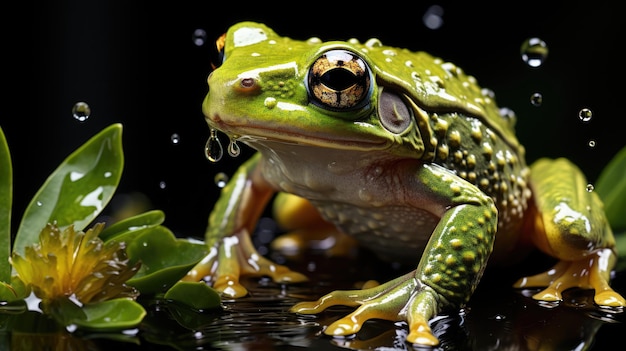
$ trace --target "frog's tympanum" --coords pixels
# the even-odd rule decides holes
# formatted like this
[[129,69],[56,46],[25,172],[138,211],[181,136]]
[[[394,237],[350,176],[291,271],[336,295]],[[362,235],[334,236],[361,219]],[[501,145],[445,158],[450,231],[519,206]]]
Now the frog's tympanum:
[[564,290],[574,287],[595,290],[595,303],[602,306],[625,306],[625,299],[609,287],[610,273],[616,261],[613,236],[597,194],[586,190],[587,180],[578,168],[565,159],[541,159],[527,167],[523,148],[514,134],[514,116],[498,107],[491,92],[478,86],[475,78],[455,65],[425,53],[386,46],[376,39],[323,42],[317,38],[301,41],[279,36],[273,30],[261,24],[246,22],[234,25],[217,41],[223,58],[208,78],[209,91],[202,108],[214,137],[216,129],[258,151],[232,177],[210,215],[206,238],[211,252],[183,279],[198,280],[207,277],[224,296],[241,297],[248,293],[239,280],[242,275],[268,276],[278,282],[301,282],[307,278],[258,254],[249,237],[266,205],[277,193],[290,194],[289,211],[295,218],[317,218],[334,226],[383,258],[412,263],[414,271],[377,286],[360,290],[331,292],[314,302],[297,303],[291,311],[311,315],[337,304],[357,307],[354,312],[328,326],[324,333],[337,336],[357,333],[365,321],[373,318],[408,322],[408,342],[423,345],[437,345],[439,341],[430,330],[428,321],[444,310],[463,306],[472,295],[489,261],[513,256],[529,242],[559,262],[545,273],[519,279],[515,286],[546,288],[533,296],[536,300],[559,301]]

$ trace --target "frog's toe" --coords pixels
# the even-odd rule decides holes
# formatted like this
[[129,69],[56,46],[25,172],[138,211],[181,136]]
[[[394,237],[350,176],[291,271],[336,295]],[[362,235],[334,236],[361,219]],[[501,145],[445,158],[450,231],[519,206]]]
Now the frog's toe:
[[333,336],[348,336],[358,332],[366,321],[373,319],[380,319],[394,322],[404,320],[408,322],[409,328],[409,335],[406,341],[416,344],[430,346],[438,345],[439,341],[428,326],[428,322],[437,312],[439,308],[437,295],[432,289],[418,282],[414,277],[413,272],[381,285],[361,290],[334,291],[313,302],[302,302],[293,306],[290,311],[305,314],[312,314],[319,313],[332,305],[359,306],[356,310],[331,324],[324,330],[325,334]]
[[619,294],[612,290],[607,290],[609,291],[604,291],[595,295],[594,300],[595,303],[601,306],[616,307],[626,307],[626,299]]
[[612,259],[613,252],[609,249],[603,249],[598,251],[595,255],[590,255],[579,260],[571,261],[560,261],[551,269],[543,273],[533,276],[520,279],[514,286],[515,288],[546,287],[541,291],[533,295],[533,299],[544,301],[561,301],[563,292],[568,289],[572,288],[593,289],[595,292],[594,301],[598,306],[619,307],[626,306],[626,300],[609,286],[609,270],[611,265],[606,263]]
[[221,276],[216,279],[215,283],[213,284],[213,288],[224,296],[231,298],[237,298],[246,296],[248,294],[248,290],[244,286],[239,283],[238,277],[228,276]]
[[418,323],[410,325],[410,331],[407,337],[407,341],[414,344],[430,346],[438,346],[439,342],[438,338],[434,336],[428,324],[429,323],[422,322]]
[[249,292],[240,282],[240,278],[244,276],[251,276],[255,277],[268,276],[276,283],[296,283],[309,280],[305,275],[291,270],[285,266],[277,264],[259,254],[252,244],[246,231],[229,237],[223,238],[221,243],[212,247],[208,255],[191,269],[182,280],[187,281],[196,281],[207,278],[214,288],[225,296],[235,298],[246,296]]

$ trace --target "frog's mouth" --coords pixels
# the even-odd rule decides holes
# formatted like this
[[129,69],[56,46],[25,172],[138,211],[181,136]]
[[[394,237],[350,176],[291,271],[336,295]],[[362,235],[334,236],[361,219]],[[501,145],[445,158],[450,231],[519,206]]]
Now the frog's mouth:
[[[323,148],[328,148],[344,150],[357,150],[361,151],[376,150],[385,150],[390,148],[393,141],[374,134],[348,133],[344,131],[331,130],[330,128],[310,130],[312,131],[286,126],[280,126],[269,124],[264,121],[255,122],[254,120],[245,118],[229,118],[227,122],[218,115],[214,115],[207,119],[209,126],[226,134],[233,140],[239,140],[254,147],[255,142],[276,142],[284,144],[293,144]],[[237,123],[236,120],[245,120],[245,123]]]

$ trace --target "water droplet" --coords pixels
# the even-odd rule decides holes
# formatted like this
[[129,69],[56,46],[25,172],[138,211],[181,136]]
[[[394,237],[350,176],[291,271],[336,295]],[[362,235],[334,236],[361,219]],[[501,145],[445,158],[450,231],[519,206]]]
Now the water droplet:
[[522,43],[521,50],[521,55],[522,59],[527,65],[531,67],[536,68],[542,65],[545,61],[547,57],[548,53],[548,49],[546,43],[542,40],[538,38],[534,37],[526,40]]
[[223,148],[217,136],[217,131],[214,129],[210,129],[210,136],[205,146],[205,155],[208,160],[212,162],[218,162],[222,158],[223,154]]
[[424,25],[428,28],[434,30],[440,28],[443,24],[443,18],[442,18],[444,11],[442,7],[438,5],[432,5],[427,9],[422,18]]
[[160,181],[159,186],[160,189],[165,189],[166,187],[167,186],[165,181]]
[[40,201],[37,201],[36,204],[39,208],[40,207],[44,204]]
[[235,138],[232,138],[229,143],[228,148],[228,152],[231,157],[235,157],[239,156],[240,152],[241,151],[239,146],[237,143]]
[[201,46],[204,45],[207,35],[206,31],[203,29],[197,28],[199,29],[195,29],[192,35],[192,39],[193,43],[197,46]]
[[592,148],[594,148],[596,146],[596,142],[595,140],[591,140],[588,142],[588,146]]
[[578,116],[579,114],[579,119],[584,122],[587,122],[591,120],[592,116],[592,112],[591,110],[587,108],[584,108],[580,110]]
[[223,188],[227,183],[229,179],[228,175],[222,172],[220,172],[216,174],[214,178],[215,183],[219,188]]
[[90,108],[88,104],[84,102],[78,102],[73,106],[72,110],[72,114],[75,119],[81,122],[83,122],[87,120],[90,116],[91,112]]
[[170,138],[172,143],[173,144],[175,145],[180,143],[180,138],[179,134],[175,133],[173,133]]
[[591,184],[587,184],[586,188],[587,192],[593,192],[594,188],[595,187]]
[[530,100],[532,105],[537,107],[541,106],[542,102],[542,94],[540,93],[533,93],[531,96]]

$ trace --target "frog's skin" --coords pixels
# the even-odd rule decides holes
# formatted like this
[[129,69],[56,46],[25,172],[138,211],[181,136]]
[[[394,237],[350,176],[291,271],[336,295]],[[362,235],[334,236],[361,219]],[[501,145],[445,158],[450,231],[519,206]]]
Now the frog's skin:
[[[445,309],[462,307],[471,297],[490,258],[513,256],[525,243],[531,243],[560,262],[546,273],[520,279],[515,286],[520,288],[540,286],[546,289],[533,296],[536,300],[559,301],[564,290],[573,287],[595,290],[595,303],[604,306],[625,306],[625,299],[609,287],[609,276],[616,259],[613,235],[604,215],[603,206],[596,193],[587,191],[585,177],[578,168],[565,159],[542,159],[527,168],[522,147],[515,136],[512,116],[500,112],[492,93],[479,87],[475,79],[453,64],[424,53],[385,46],[375,38],[361,44],[358,40],[323,42],[316,38],[300,41],[278,36],[273,30],[261,24],[246,22],[233,25],[221,39],[224,60],[208,77],[209,90],[202,108],[209,126],[259,151],[232,176],[211,214],[205,239],[211,251],[184,279],[198,280],[208,276],[214,287],[228,297],[241,297],[248,293],[238,280],[243,275],[269,276],[278,282],[300,282],[307,278],[259,255],[248,238],[265,206],[276,192],[292,194],[297,200],[294,216],[318,216],[351,236],[381,256],[416,264],[415,271],[375,287],[361,290],[332,292],[314,302],[301,302],[291,309],[296,313],[315,314],[334,304],[358,306],[354,312],[325,328],[326,335],[348,335],[358,332],[365,321],[374,318],[408,322],[408,342],[436,346],[438,342],[427,322]],[[303,212],[315,207],[318,213]]]

